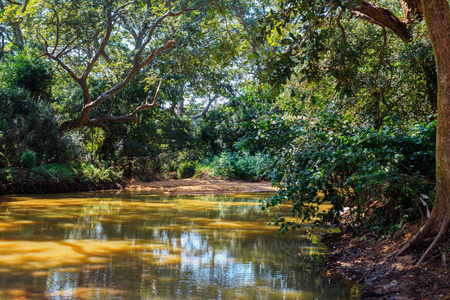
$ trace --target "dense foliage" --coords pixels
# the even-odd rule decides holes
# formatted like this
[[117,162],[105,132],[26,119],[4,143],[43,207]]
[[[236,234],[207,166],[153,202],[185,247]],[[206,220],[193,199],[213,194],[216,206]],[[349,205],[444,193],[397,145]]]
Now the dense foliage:
[[[397,124],[386,125],[378,131],[368,124],[354,124],[331,112],[324,111],[314,119],[272,119],[270,131],[262,122],[259,135],[270,144],[269,155],[264,168],[267,175],[279,189],[278,195],[262,204],[266,208],[287,202],[292,202],[292,216],[302,221],[309,221],[319,216],[323,222],[338,223],[345,206],[350,209],[348,217],[352,220],[351,225],[369,229],[376,234],[392,233],[406,221],[417,218],[424,209],[422,201],[428,205],[434,194],[434,155],[436,127],[435,123],[412,125],[405,130]],[[281,216],[275,220],[285,232],[298,224]],[[288,141],[270,140],[274,131],[291,137]],[[330,203],[333,207],[326,211],[320,211],[320,205]]]
[[[263,209],[287,203],[292,204],[292,220],[280,215],[275,221],[285,231],[296,227],[299,222],[313,220],[336,223],[345,217],[351,226],[367,229],[378,235],[393,233],[406,221],[426,215],[435,197],[435,150],[437,83],[432,50],[424,25],[416,26],[411,43],[406,44],[395,39],[390,31],[342,15],[336,8],[348,9],[352,3],[329,7],[324,2],[305,8],[305,1],[295,0],[272,4],[229,2],[188,13],[157,23],[169,6],[168,2],[124,1],[94,2],[85,7],[71,1],[35,1],[21,11],[10,2],[0,13],[3,24],[0,62],[0,193],[38,190],[66,190],[114,183],[133,176],[143,180],[200,176],[246,180],[269,179],[280,191],[262,204]],[[128,112],[155,99],[159,105],[140,111],[134,122],[87,123],[75,130],[67,131],[88,104],[86,92],[103,101],[91,114],[106,119]],[[147,56],[173,38],[170,47],[159,53],[122,87],[104,99],[103,95],[121,82],[134,63],[127,60],[138,53],[145,34],[149,34],[149,47],[142,50]],[[117,17],[107,47],[101,47],[100,31],[106,29],[105,15]],[[80,84],[67,69],[79,75],[88,65],[89,72]],[[321,211],[320,204],[331,203],[331,210]],[[183,10],[183,4],[172,1],[174,8]],[[118,15],[110,15],[113,7]]]

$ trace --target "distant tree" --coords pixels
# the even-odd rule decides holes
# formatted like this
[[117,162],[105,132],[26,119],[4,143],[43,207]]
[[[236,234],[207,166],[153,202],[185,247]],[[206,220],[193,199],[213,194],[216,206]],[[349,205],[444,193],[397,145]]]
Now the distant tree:
[[3,22],[0,25],[0,37],[1,41],[0,48],[0,59],[4,56],[5,46],[9,43],[18,50],[22,50],[24,47],[24,39],[21,26],[21,17],[26,11],[29,0],[27,0],[22,3],[16,1],[6,0],[0,0],[0,20]]
[[[36,29],[37,40],[34,41],[43,48],[43,55],[54,62],[82,89],[82,102],[77,117],[60,125],[63,131],[83,127],[98,127],[106,129],[106,123],[113,122],[139,121],[137,115],[140,111],[156,106],[163,82],[177,71],[184,61],[176,60],[171,69],[166,69],[164,75],[149,74],[148,79],[150,85],[157,84],[156,91],[151,89],[145,100],[129,112],[118,116],[105,112],[92,117],[92,110],[100,106],[107,100],[113,99],[114,95],[125,88],[142,69],[148,70],[148,65],[165,52],[179,44],[179,39],[176,35],[180,18],[190,12],[196,12],[209,5],[213,4],[213,0],[180,2],[176,1],[111,1],[78,2],[70,1],[31,1],[28,5],[28,14],[33,17],[34,28],[28,28],[29,36]],[[105,76],[114,78],[116,82],[94,96],[91,90],[91,82]]]

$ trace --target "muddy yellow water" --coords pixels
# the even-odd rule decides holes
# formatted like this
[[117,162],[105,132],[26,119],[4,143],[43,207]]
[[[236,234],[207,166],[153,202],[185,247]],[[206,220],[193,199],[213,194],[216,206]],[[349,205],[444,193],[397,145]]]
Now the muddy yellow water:
[[325,250],[322,246],[315,244],[308,228],[278,236],[277,228],[268,226],[268,222],[278,211],[262,211],[258,206],[261,199],[269,194],[249,194],[202,196],[171,196],[124,192],[119,194],[113,193],[91,193],[0,198],[0,213],[0,299],[212,299],[352,299],[358,295],[358,287],[345,280],[327,276],[320,262],[320,256]]

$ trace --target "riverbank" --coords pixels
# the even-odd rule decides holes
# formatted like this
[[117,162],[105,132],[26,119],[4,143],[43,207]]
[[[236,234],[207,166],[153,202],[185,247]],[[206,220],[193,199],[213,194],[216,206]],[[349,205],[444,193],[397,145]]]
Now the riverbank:
[[80,180],[72,178],[69,180],[62,180],[56,176],[50,179],[42,177],[42,178],[30,180],[30,174],[23,172],[17,172],[15,180],[10,182],[4,180],[0,180],[0,195],[13,194],[42,194],[57,193],[80,192],[100,190],[121,190],[119,189],[142,191],[167,194],[204,194],[227,193],[272,192],[276,190],[271,186],[270,182],[264,181],[223,180],[212,178],[196,179],[192,178],[184,179],[168,179],[149,181],[142,181],[136,178],[130,178],[123,180],[113,181],[108,178],[108,182],[95,182],[87,180]]
[[198,179],[191,178],[185,179],[171,179],[159,180],[147,182],[141,181],[135,178],[132,178],[125,181],[125,190],[139,190],[158,193],[171,194],[197,194],[220,193],[265,192],[276,191],[271,185],[270,182],[264,181],[253,182],[238,180],[220,180],[212,178]]
[[26,168],[12,167],[0,168],[0,195],[13,194],[37,194],[60,193],[98,190],[113,189],[117,189],[121,187],[123,181],[121,172],[104,166],[99,166],[74,162],[70,164],[42,164],[38,167]]
[[419,245],[415,250],[394,259],[387,260],[386,255],[398,249],[398,245],[411,238],[418,228],[418,224],[406,226],[400,230],[390,239],[378,240],[371,236],[356,237],[348,232],[324,236],[323,241],[330,249],[326,259],[328,271],[340,273],[357,281],[365,287],[362,299],[417,299],[421,300],[442,299],[450,299],[450,279],[449,275],[450,257],[450,237],[443,241],[443,247],[437,248],[426,263],[422,265],[415,265],[431,241]]

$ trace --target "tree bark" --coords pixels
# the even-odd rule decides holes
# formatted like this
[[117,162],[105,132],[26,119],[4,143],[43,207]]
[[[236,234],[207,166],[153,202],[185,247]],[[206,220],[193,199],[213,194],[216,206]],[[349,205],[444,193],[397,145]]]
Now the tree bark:
[[418,244],[423,239],[431,235],[435,236],[434,240],[419,260],[419,263],[423,262],[444,236],[449,234],[450,222],[450,10],[447,0],[399,0],[403,11],[404,19],[400,20],[389,11],[372,3],[364,1],[350,10],[353,15],[383,27],[387,27],[397,34],[403,41],[409,42],[411,38],[409,31],[410,26],[424,17],[430,39],[433,47],[437,71],[437,124],[436,147],[436,197],[430,218],[412,239],[403,245],[392,255],[398,255]]
[[422,0],[422,8],[424,17],[433,48],[436,62],[438,91],[437,96],[437,124],[436,147],[436,197],[430,217],[424,225],[413,238],[404,245],[393,255],[398,255],[418,244],[419,242],[428,236],[435,235],[434,240],[419,260],[421,264],[438,244],[443,237],[449,234],[450,220],[450,10],[447,0]]
[[177,117],[180,118],[183,116],[184,112],[184,84],[182,84],[181,89],[181,98],[178,103],[177,112]]
[[193,118],[193,120],[196,120],[200,118],[205,115],[208,111],[213,102],[218,98],[219,98],[219,95],[217,95],[212,98],[210,98],[208,103],[204,110],[200,113],[195,115]]
[[[365,20],[374,24],[391,29],[395,33],[405,42],[408,42],[412,39],[408,30],[408,26],[409,20],[401,20],[396,17],[393,13],[388,10],[378,6],[372,2],[362,1],[359,5],[355,7],[350,10],[353,15],[357,17]],[[401,0],[401,4],[406,7],[408,6],[408,2]]]
[[431,216],[428,222],[431,222],[431,231],[448,234],[450,210],[450,12],[447,0],[422,0],[422,6],[425,20],[433,48],[436,62],[438,81],[437,125],[436,148],[436,185],[437,193]]

